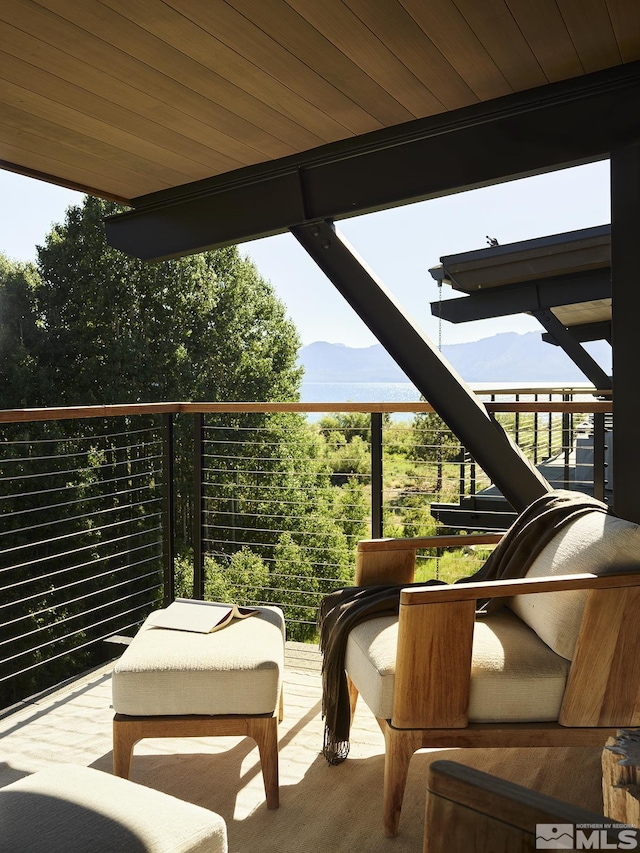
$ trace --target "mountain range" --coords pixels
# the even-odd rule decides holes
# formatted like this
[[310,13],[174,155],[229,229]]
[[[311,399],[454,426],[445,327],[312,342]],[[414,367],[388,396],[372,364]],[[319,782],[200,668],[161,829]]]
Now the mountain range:
[[[442,355],[467,382],[547,382],[554,383],[587,381],[583,374],[560,348],[544,342],[538,332],[520,333],[506,332],[472,342],[447,345],[442,346]],[[316,342],[302,347],[299,360],[305,369],[304,382],[408,382],[406,376],[380,344],[362,348],[354,348],[343,344]],[[610,347],[605,341],[590,346],[590,351],[606,371],[610,372]]]

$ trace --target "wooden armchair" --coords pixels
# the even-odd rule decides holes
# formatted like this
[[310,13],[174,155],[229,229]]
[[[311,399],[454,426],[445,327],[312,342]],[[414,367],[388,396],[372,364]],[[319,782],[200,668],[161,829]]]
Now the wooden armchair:
[[[349,680],[352,712],[359,693],[377,718],[385,737],[383,821],[385,835],[396,836],[410,759],[422,747],[518,747],[603,745],[616,727],[640,726],[640,610],[640,526],[611,516],[592,513],[569,524],[546,545],[522,580],[410,588],[402,592],[399,617],[380,617],[360,624],[349,633],[345,663]],[[413,582],[416,549],[497,542],[499,536],[430,537],[405,540],[372,540],[359,542],[356,585]],[[484,618],[475,619],[476,601],[488,596],[506,598],[508,606]]]
[[[587,835],[597,834],[597,842],[604,841],[608,849],[623,849],[629,846],[613,827],[616,822],[609,817],[575,806],[497,777],[454,762],[437,760],[430,765],[428,776],[423,853],[506,853],[535,851],[543,846],[550,848],[569,847],[576,826],[588,827],[583,833]],[[567,827],[569,835],[553,838],[551,831]],[[551,843],[544,844],[551,834]],[[588,828],[602,827],[602,831]]]

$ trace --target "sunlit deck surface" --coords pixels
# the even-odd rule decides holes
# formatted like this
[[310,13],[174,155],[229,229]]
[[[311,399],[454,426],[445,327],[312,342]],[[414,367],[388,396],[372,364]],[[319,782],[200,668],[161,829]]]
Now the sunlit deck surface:
[[[412,760],[399,835],[396,839],[385,839],[380,828],[384,747],[382,735],[367,707],[360,701],[354,723],[350,758],[342,765],[330,768],[320,754],[322,739],[320,657],[317,647],[288,642],[285,682],[285,718],[280,728],[280,809],[267,812],[257,752],[252,740],[235,738],[208,738],[145,740],[135,747],[131,779],[222,814],[228,825],[229,851],[277,851],[281,853],[308,851],[395,851],[421,851],[428,762],[435,757],[460,761],[600,812],[602,808],[600,764],[600,748],[513,750],[447,750],[419,752]],[[37,697],[0,720],[0,787],[44,767],[62,763],[80,764],[111,773],[111,663],[45,696]]]

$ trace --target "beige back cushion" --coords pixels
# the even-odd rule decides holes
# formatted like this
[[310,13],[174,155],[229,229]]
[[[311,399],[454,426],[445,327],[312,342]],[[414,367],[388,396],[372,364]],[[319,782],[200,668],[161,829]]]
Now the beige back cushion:
[[[545,547],[528,570],[527,577],[534,577],[585,573],[602,574],[621,565],[637,564],[640,571],[640,526],[628,521],[600,513],[593,512],[579,518],[560,531]],[[572,659],[586,598],[586,591],[518,595],[509,602],[510,608],[557,654],[568,660]]]

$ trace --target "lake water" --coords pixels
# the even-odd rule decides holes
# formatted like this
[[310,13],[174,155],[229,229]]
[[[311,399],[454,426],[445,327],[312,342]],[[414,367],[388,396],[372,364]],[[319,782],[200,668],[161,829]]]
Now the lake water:
[[326,382],[303,382],[301,388],[301,402],[419,402],[420,394],[413,384],[406,382],[362,383],[354,382],[332,383]]
[[[420,402],[420,394],[413,384],[406,382],[383,382],[379,383],[361,382],[303,382],[301,388],[301,402]],[[497,382],[491,384],[491,390],[507,389],[517,387],[514,382]],[[555,383],[544,382],[528,382],[524,383],[528,389],[547,388]],[[565,387],[569,388],[590,387],[588,383],[575,383],[566,383]],[[485,388],[489,387],[488,383],[468,383],[472,389]],[[558,382],[555,387],[563,387],[562,383]]]

